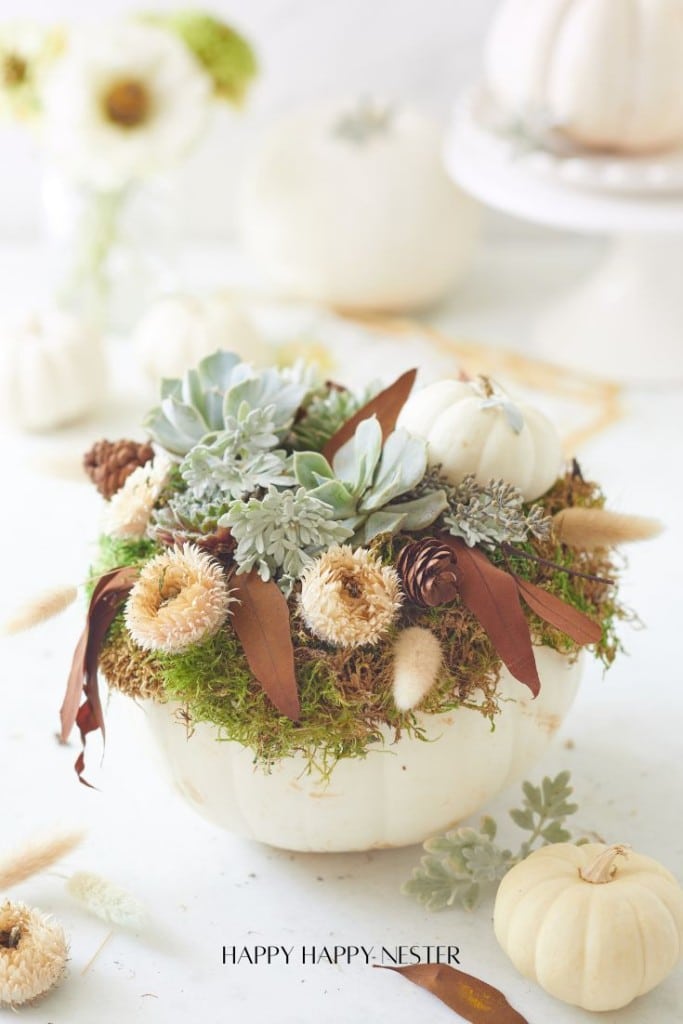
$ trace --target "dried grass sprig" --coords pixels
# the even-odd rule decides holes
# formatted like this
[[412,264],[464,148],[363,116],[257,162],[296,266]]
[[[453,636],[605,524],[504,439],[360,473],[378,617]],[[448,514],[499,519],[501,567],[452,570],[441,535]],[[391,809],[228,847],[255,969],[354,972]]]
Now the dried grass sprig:
[[415,626],[403,630],[398,636],[394,649],[394,675],[392,689],[395,705],[400,710],[409,710],[419,705],[436,683],[443,660],[443,656],[439,640],[429,629]]
[[73,831],[40,841],[35,841],[19,849],[0,861],[0,891],[8,889],[43,871],[74,850],[82,841],[84,833],[80,831]]
[[652,518],[617,513],[601,508],[572,507],[561,510],[553,518],[553,527],[555,535],[564,545],[589,551],[616,546],[621,544],[651,539],[659,535],[663,529],[662,523]]
[[67,891],[87,910],[105,922],[134,929],[142,928],[147,918],[147,913],[144,907],[136,898],[103,877],[94,873],[80,871],[71,876],[67,883]]
[[1,630],[4,635],[14,635],[27,630],[58,615],[67,608],[77,599],[77,588],[71,585],[52,588],[43,592],[21,606],[2,625]]

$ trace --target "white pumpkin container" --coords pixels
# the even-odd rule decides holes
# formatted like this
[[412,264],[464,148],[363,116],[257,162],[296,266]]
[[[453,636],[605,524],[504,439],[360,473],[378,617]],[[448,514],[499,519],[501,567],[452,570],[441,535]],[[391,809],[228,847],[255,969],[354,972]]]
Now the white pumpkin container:
[[133,337],[139,363],[151,379],[180,377],[205,357],[220,349],[232,350],[243,359],[257,366],[272,361],[272,351],[256,330],[248,316],[233,298],[219,294],[200,297],[177,293],[160,298],[152,305],[137,325]]
[[246,176],[241,214],[246,247],[271,284],[282,293],[353,309],[406,310],[425,306],[443,297],[467,270],[474,249],[478,220],[477,205],[451,182],[442,165],[440,132],[434,124],[413,109],[320,105],[288,117],[265,138]]
[[526,501],[536,500],[549,489],[561,473],[562,453],[560,437],[554,425],[538,410],[524,403],[515,403],[500,389],[483,377],[473,381],[444,380],[429,385],[411,396],[400,413],[397,425],[428,442],[429,465],[439,465],[445,477],[455,484],[471,473],[479,483],[486,484],[492,479],[501,479],[518,487]]
[[0,408],[3,417],[10,425],[29,431],[45,431],[76,421],[93,410],[104,395],[106,378],[104,354],[100,337],[84,322],[59,310],[53,309],[31,316],[17,324],[5,327],[0,338]]
[[494,795],[526,772],[542,754],[572,704],[580,680],[581,663],[544,647],[534,649],[542,685],[536,700],[503,668],[500,681],[501,707],[494,732],[485,716],[467,708],[436,715],[417,714],[429,742],[407,737],[370,750],[366,758],[339,760],[327,781],[316,771],[307,774],[302,756],[286,757],[267,772],[255,765],[252,750],[232,741],[218,742],[216,727],[199,723],[190,735],[175,715],[179,705],[145,702],[146,719],[173,782],[191,806],[207,820],[237,834],[281,848],[302,851],[333,852],[397,847],[417,843],[477,812]]
[[500,107],[517,118],[539,120],[559,128],[579,144],[591,148],[635,153],[672,147],[683,141],[683,1],[675,0],[504,0],[496,17],[485,51],[485,76],[488,87]]

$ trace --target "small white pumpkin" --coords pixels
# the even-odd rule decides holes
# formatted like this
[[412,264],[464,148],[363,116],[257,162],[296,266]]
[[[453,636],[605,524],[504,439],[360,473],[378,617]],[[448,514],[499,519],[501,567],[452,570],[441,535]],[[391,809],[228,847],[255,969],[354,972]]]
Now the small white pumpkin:
[[410,397],[404,406],[397,425],[428,442],[429,465],[440,465],[445,476],[455,485],[470,473],[483,485],[493,479],[501,479],[518,487],[527,501],[534,501],[550,488],[561,472],[562,454],[560,437],[554,425],[539,411],[524,403],[515,404],[500,388],[493,386],[485,377],[472,381],[443,380],[427,386]]
[[[178,790],[199,814],[227,830],[278,847],[300,851],[339,852],[416,844],[476,812],[501,789],[524,774],[543,753],[573,702],[581,676],[582,659],[574,660],[543,646],[534,649],[542,685],[536,700],[503,667],[499,683],[501,706],[493,732],[487,717],[466,707],[442,714],[415,713],[424,739],[404,735],[395,743],[389,729],[383,730],[384,742],[373,745],[365,758],[343,758],[335,764],[328,781],[315,768],[309,773],[303,754],[284,758],[268,770],[254,765],[254,751],[233,741],[220,741],[216,726],[198,722],[189,736],[178,715],[179,704],[144,702],[145,718],[161,752],[164,766]],[[140,715],[130,710],[131,722],[140,723]]]
[[677,0],[504,0],[491,30],[485,53],[485,76],[490,91],[503,109],[523,119],[543,117],[583,146],[637,152],[669,147],[683,141],[683,2]]
[[161,298],[152,305],[137,325],[133,337],[140,365],[152,379],[182,377],[187,370],[197,365],[200,360],[221,348],[235,352],[244,360],[258,366],[272,361],[272,350],[256,330],[248,316],[237,301],[225,295],[218,294],[200,297],[184,294],[173,294]]
[[300,111],[277,125],[255,154],[246,178],[241,212],[243,232],[248,250],[272,285],[285,294],[325,302],[341,308],[403,310],[426,306],[445,295],[468,267],[474,247],[478,223],[478,206],[451,182],[442,165],[440,131],[431,121],[413,110],[359,104],[357,109],[327,104]]
[[654,859],[629,852],[625,860],[619,859],[628,851],[622,846],[555,844],[541,848],[511,869],[500,884],[495,903],[494,928],[499,943],[522,974],[536,981],[545,991],[563,1001],[593,1011],[617,1010],[658,985],[680,960],[683,949],[683,892],[675,878]]
[[6,326],[0,335],[0,407],[4,419],[13,426],[30,431],[44,431],[76,421],[95,408],[105,392],[106,372],[101,338],[82,320],[55,309],[51,309]]

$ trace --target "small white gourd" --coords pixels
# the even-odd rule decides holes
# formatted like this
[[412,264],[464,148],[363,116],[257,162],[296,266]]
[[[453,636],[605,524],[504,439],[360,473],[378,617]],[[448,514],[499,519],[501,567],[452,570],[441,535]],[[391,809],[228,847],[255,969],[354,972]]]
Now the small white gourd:
[[139,362],[146,373],[153,379],[180,377],[205,357],[220,349],[232,351],[251,364],[259,366],[272,361],[272,351],[257,331],[246,313],[233,298],[219,294],[200,297],[183,294],[172,294],[159,299],[148,310],[136,327],[133,338]]
[[56,309],[50,309],[4,329],[0,337],[0,408],[3,419],[13,426],[29,431],[45,431],[76,421],[94,409],[104,395],[106,378],[104,354],[101,339],[84,321]]
[[442,163],[440,130],[427,118],[412,109],[364,104],[347,106],[325,104],[302,110],[282,121],[266,137],[252,159],[246,178],[240,211],[246,247],[270,283],[282,293],[349,309],[404,310],[423,307],[446,295],[468,267],[474,249],[479,218],[477,205],[449,179]]
[[410,397],[404,406],[398,420],[398,426],[427,441],[429,465],[439,465],[445,477],[455,485],[471,474],[483,485],[495,478],[517,486],[526,501],[534,501],[547,491],[561,474],[562,452],[560,437],[554,425],[539,411],[524,403],[515,404],[503,391],[483,377],[473,381],[443,380],[427,386]]
[[540,848],[510,870],[499,886],[494,909],[494,930],[499,943],[521,973],[537,982],[545,991],[563,1001],[592,1011],[617,1010],[658,985],[678,963],[683,950],[683,892],[673,875],[652,858],[627,851],[623,846],[555,844]]
[[579,144],[596,149],[636,152],[672,147],[683,140],[683,0],[504,0],[494,22],[485,50],[485,77],[489,90],[502,109],[523,120],[536,119],[560,129]]

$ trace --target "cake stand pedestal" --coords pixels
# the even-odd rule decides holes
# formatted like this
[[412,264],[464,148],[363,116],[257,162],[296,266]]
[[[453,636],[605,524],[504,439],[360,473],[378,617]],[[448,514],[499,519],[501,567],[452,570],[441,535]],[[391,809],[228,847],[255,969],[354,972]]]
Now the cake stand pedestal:
[[554,155],[540,150],[526,150],[479,123],[475,94],[466,97],[457,109],[444,151],[449,173],[459,185],[490,206],[535,223],[576,232],[612,236],[610,250],[602,265],[573,292],[550,303],[530,330],[534,351],[551,361],[627,383],[654,384],[683,382],[683,189],[677,177],[680,157],[668,169],[666,159],[633,160]]

